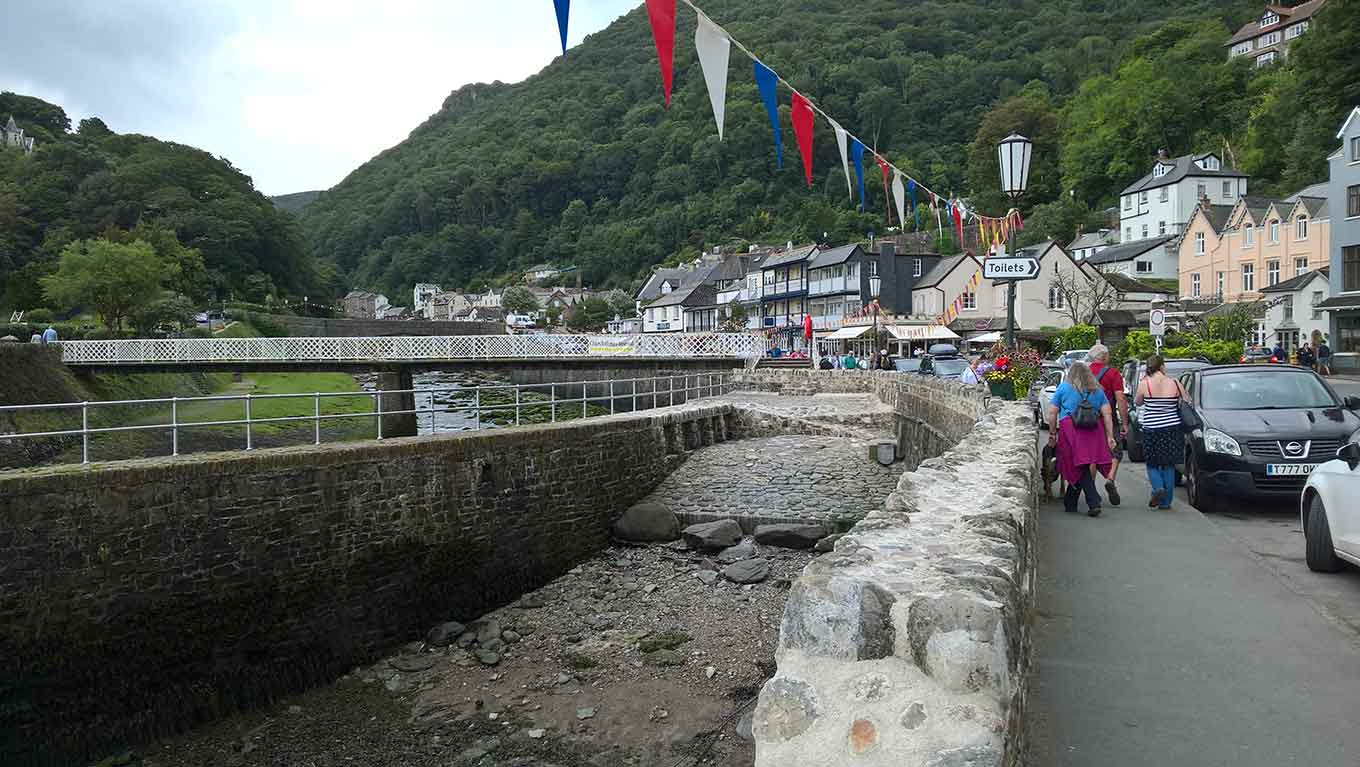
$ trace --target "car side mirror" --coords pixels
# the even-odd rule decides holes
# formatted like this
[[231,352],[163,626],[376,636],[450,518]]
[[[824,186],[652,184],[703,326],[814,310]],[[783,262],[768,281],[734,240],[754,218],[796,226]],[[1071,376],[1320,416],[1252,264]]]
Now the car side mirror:
[[1345,396],[1343,399],[1343,405],[1346,409],[1355,410],[1360,409],[1360,397],[1352,396]]
[[1336,457],[1341,460],[1345,461],[1351,470],[1355,470],[1360,464],[1360,443],[1351,442],[1344,445],[1336,451]]

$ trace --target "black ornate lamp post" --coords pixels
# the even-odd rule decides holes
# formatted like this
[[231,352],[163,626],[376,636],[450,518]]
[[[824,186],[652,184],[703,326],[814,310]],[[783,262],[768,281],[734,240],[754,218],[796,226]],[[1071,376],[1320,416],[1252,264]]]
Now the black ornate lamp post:
[[[1014,201],[1026,191],[1033,144],[1030,140],[1018,134],[1012,134],[998,142],[998,152],[1002,190]],[[1014,348],[1015,338],[1014,306],[1015,302],[1015,281],[1008,281],[1007,292],[1007,312],[1006,343],[1009,348]],[[1010,258],[1016,257],[1014,247],[1015,231],[1013,226],[1009,233],[1006,256]]]
[[877,274],[869,276],[869,283],[872,313],[873,313],[873,343],[874,347],[871,356],[879,350],[878,323],[878,300],[880,296],[881,284],[881,279]]

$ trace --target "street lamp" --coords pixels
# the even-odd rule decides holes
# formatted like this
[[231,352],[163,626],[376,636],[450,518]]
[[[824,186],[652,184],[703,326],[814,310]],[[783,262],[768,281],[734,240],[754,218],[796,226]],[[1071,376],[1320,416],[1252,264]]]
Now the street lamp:
[[[1002,191],[1012,199],[1012,203],[1026,191],[1033,144],[1030,140],[1018,134],[1011,134],[998,143],[998,153]],[[1010,280],[1007,287],[1007,315],[1006,340],[1008,348],[1014,348],[1015,340],[1014,314],[1015,294],[1015,280]],[[1013,226],[1009,232],[1006,257],[1015,257],[1014,242],[1015,230]]]
[[880,295],[881,285],[881,278],[876,274],[869,276],[869,283],[871,303],[873,314],[873,345],[874,349],[871,355],[877,351],[879,347],[878,328],[877,318],[878,314],[878,300]]

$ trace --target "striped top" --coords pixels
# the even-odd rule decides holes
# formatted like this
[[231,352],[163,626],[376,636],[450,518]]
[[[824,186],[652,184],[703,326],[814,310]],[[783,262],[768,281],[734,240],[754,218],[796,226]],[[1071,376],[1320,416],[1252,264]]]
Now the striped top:
[[1180,425],[1180,418],[1178,406],[1180,400],[1180,396],[1162,397],[1145,396],[1143,402],[1143,409],[1141,417],[1141,427],[1146,430],[1175,427]]

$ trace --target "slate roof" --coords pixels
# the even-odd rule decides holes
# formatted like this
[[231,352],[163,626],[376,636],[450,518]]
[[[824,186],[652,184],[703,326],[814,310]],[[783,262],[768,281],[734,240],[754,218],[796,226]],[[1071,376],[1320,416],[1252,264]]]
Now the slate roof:
[[1101,326],[1116,327],[1133,327],[1139,324],[1133,311],[1116,309],[1102,309],[1097,312]]
[[960,254],[954,256],[943,258],[922,275],[913,286],[913,290],[918,289],[932,287],[945,279],[960,263],[969,258],[968,254]]
[[1328,194],[1329,182],[1325,181],[1308,186],[1293,194],[1285,198],[1286,201],[1294,202],[1303,197],[1322,198],[1326,198]]
[[716,303],[716,290],[711,283],[702,282],[693,284],[674,290],[670,293],[648,304],[648,308],[678,305],[685,307],[710,306]]
[[1309,217],[1315,219],[1329,218],[1329,207],[1327,198],[1311,197],[1299,197],[1297,203],[1301,204],[1307,212]]
[[1125,293],[1143,293],[1166,294],[1176,293],[1175,289],[1167,290],[1140,280],[1115,272],[1101,274],[1108,284],[1116,290]]
[[1304,273],[1274,285],[1261,288],[1261,293],[1276,293],[1291,292],[1301,289],[1314,279],[1321,277],[1325,280],[1329,275],[1329,267],[1324,267],[1317,270]]
[[1334,310],[1349,310],[1360,309],[1360,294],[1350,294],[1346,295],[1334,296],[1316,305],[1314,308]]
[[1235,206],[1233,205],[1216,205],[1210,204],[1207,210],[1201,210],[1215,232],[1221,233],[1227,225],[1227,222]]
[[717,265],[711,262],[702,264],[697,267],[666,267],[656,268],[635,297],[638,301],[647,302],[661,296],[661,284],[666,281],[671,281],[673,291],[688,285],[705,282],[712,279],[711,274]]
[[1218,157],[1211,152],[1195,155],[1186,155],[1166,160],[1158,160],[1154,165],[1166,163],[1173,165],[1171,170],[1159,177],[1154,177],[1152,171],[1122,190],[1121,195],[1139,192],[1171,185],[1189,177],[1247,178],[1247,174],[1225,166],[1217,170],[1206,170],[1196,165],[1195,161],[1210,156]]
[[1288,26],[1313,16],[1322,6],[1325,0],[1311,0],[1292,7],[1286,7],[1278,5],[1265,6],[1280,16],[1280,22],[1264,29],[1259,26],[1260,15],[1243,25],[1224,45],[1231,46],[1248,39],[1253,39],[1269,32],[1276,31],[1281,31]]
[[1082,234],[1071,242],[1066,248],[1069,252],[1089,248],[1110,245],[1115,234],[1112,230],[1105,230],[1102,232],[1087,232]]
[[806,260],[811,255],[819,249],[816,244],[794,247],[793,249],[767,256],[759,267],[764,270],[795,263]]
[[1177,238],[1173,235],[1166,235],[1135,241],[1130,243],[1112,246],[1086,259],[1084,263],[1095,264],[1117,263],[1131,260],[1158,247],[1163,246]]
[[860,247],[856,243],[818,252],[809,265],[808,269],[814,269],[846,263]]
[[733,280],[741,280],[751,271],[758,268],[762,256],[753,256],[745,254],[727,256],[714,267],[709,274],[708,279],[712,281]]

